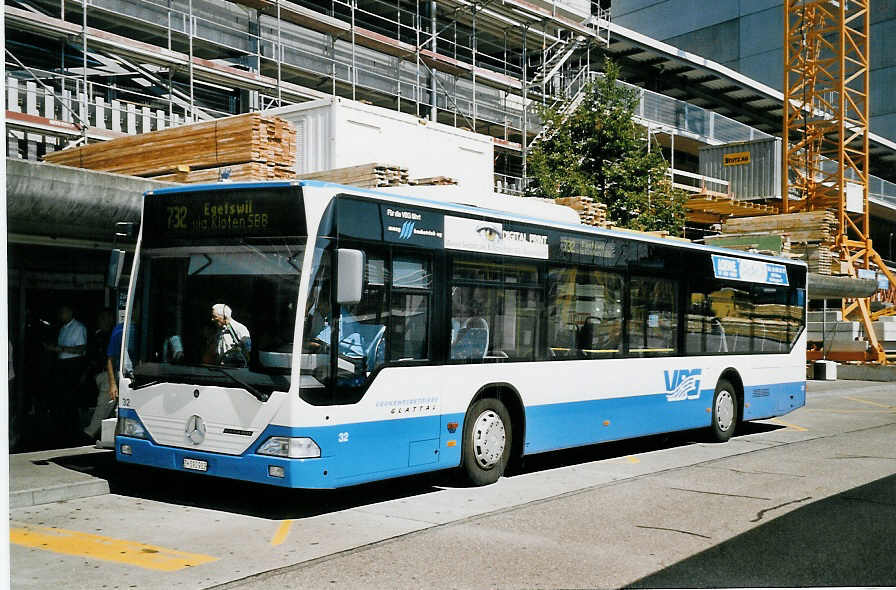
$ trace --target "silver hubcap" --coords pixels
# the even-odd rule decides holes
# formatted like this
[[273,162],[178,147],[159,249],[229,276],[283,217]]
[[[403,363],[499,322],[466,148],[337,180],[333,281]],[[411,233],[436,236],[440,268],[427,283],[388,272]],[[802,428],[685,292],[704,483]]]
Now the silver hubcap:
[[731,427],[734,420],[734,415],[735,411],[734,404],[734,399],[731,393],[725,390],[719,392],[716,401],[715,408],[716,420],[718,427],[721,431],[725,432]]
[[472,443],[476,462],[482,469],[489,469],[495,466],[500,460],[505,450],[506,438],[505,427],[499,415],[494,410],[486,410],[475,420],[472,432]]

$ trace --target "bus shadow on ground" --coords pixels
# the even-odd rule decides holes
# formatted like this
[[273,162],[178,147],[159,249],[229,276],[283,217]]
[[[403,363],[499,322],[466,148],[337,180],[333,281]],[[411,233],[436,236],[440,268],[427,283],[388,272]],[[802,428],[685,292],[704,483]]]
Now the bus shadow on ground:
[[769,519],[757,527],[632,583],[627,588],[856,587],[891,587],[896,581],[896,562],[893,558],[893,540],[896,536],[896,475],[892,475],[803,506],[776,518],[758,513],[754,522]]
[[[507,474],[510,476],[559,468],[573,465],[618,458],[649,452],[685,446],[693,444],[710,442],[710,437],[706,430],[688,430],[609,442],[537,454],[524,459],[522,466],[518,466]],[[779,430],[786,427],[778,425],[749,422],[739,424],[734,438]]]
[[[167,503],[229,512],[274,520],[307,518],[386,501],[418,496],[465,485],[455,470],[446,470],[329,490],[294,490],[210,476],[121,464],[117,463],[112,452],[58,457],[50,460],[58,465],[106,480],[113,494]],[[707,437],[698,431],[681,432],[599,444],[535,455],[508,473],[509,477],[579,464],[683,446],[701,441]],[[778,426],[751,423],[741,426],[738,436],[777,430]]]

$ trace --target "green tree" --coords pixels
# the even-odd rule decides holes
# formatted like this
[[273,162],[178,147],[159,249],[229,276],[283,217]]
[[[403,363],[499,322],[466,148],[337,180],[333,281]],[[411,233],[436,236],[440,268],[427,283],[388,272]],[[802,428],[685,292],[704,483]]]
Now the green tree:
[[575,107],[569,103],[553,108],[544,108],[541,113],[546,129],[541,140],[534,145],[528,157],[530,176],[529,194],[548,198],[586,196],[606,205],[609,220],[619,226],[639,230],[666,230],[675,235],[683,233],[685,193],[673,188],[666,175],[667,165],[658,146],[648,149],[645,129],[634,122],[633,116],[638,103],[637,91],[617,84],[619,69],[611,60],[605,60],[605,74],[598,77],[583,89],[580,101]]

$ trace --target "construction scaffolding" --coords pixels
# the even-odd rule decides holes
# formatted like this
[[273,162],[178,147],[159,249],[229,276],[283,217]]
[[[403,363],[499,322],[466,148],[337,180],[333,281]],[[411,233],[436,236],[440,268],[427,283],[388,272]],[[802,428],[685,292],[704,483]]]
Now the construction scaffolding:
[[[35,0],[7,2],[4,9],[7,23],[7,95],[13,131],[9,154],[34,159],[69,144],[167,128],[183,123],[260,110],[330,96],[348,97],[490,135],[508,163],[495,171],[519,175],[526,148],[540,126],[534,105],[546,103],[590,63],[590,49],[608,41],[608,10],[581,0],[554,2],[493,1],[323,0],[242,0],[227,2],[196,0]],[[34,96],[42,93],[49,96],[38,109]]]
[[[782,196],[784,213],[830,209],[836,213],[839,229],[832,248],[841,261],[841,271],[852,277],[884,275],[889,285],[874,297],[889,303],[896,303],[896,278],[874,249],[870,236],[869,181],[869,45],[870,13],[869,0],[842,2],[827,0],[786,0],[784,56],[785,60],[784,121],[784,160],[787,173],[782,176]],[[871,298],[844,298],[842,305],[842,317],[859,317],[870,349],[859,358],[833,358],[837,360],[864,360],[886,364],[887,356],[874,331]]]

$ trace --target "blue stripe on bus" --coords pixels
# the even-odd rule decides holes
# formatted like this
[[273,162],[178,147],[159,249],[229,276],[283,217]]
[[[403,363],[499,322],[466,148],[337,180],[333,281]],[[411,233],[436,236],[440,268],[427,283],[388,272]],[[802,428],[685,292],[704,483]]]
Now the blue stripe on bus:
[[707,410],[711,405],[713,389],[700,391],[699,398],[672,402],[668,401],[665,394],[661,394],[593,400],[573,403],[532,406],[526,409],[527,432],[524,453],[535,453],[583,445],[661,433],[710,426],[711,415]]
[[785,414],[797,408],[804,406],[806,402],[806,382],[799,382],[768,385],[746,386],[744,394],[744,420],[756,420]]
[[[460,466],[464,413],[456,413],[403,419],[313,427],[291,427],[270,425],[243,455],[234,456],[159,445],[153,441],[120,436],[116,440],[116,458],[121,461],[183,471],[183,458],[207,460],[209,475],[297,488],[332,488]],[[696,399],[670,402],[663,394],[531,406],[526,409],[525,454],[661,433],[710,426],[713,389],[704,389]],[[805,382],[746,387],[744,417],[748,420],[784,414],[805,404]],[[271,436],[310,437],[321,447],[322,457],[314,459],[287,459],[256,454],[258,447]],[[268,469],[273,465],[282,467],[287,475],[283,478],[269,476]],[[119,416],[136,417],[134,410],[120,409]],[[130,444],[132,455],[121,454],[121,444]]]

